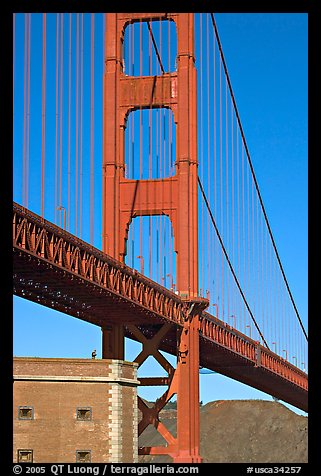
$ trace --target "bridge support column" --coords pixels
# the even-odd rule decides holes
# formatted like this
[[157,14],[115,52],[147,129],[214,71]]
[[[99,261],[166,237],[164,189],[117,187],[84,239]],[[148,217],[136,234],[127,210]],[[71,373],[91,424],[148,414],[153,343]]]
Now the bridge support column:
[[124,329],[122,325],[113,324],[102,328],[102,359],[115,359],[124,360]]
[[[149,407],[140,397],[138,403],[142,416],[138,430],[138,436],[142,433],[148,425],[152,424],[160,434],[166,442],[166,446],[143,447],[139,449],[139,455],[155,455],[166,454],[170,455],[175,463],[198,463],[202,461],[200,454],[199,381],[199,321],[201,313],[208,305],[208,300],[200,298],[196,300],[186,302],[186,319],[183,326],[178,328],[174,325],[169,323],[154,327],[154,333],[150,333],[151,328],[139,328],[133,325],[126,326],[134,338],[143,344],[143,349],[135,360],[140,367],[149,356],[153,356],[167,373],[168,377],[157,377],[139,378],[141,386],[166,385],[167,389],[161,397],[157,399],[153,407]],[[177,429],[176,436],[171,433],[162,422],[160,416],[161,411],[174,395],[175,393],[177,397]],[[176,369],[169,363],[160,350],[166,348],[166,341],[177,342],[177,362]]]
[[200,456],[200,433],[199,400],[199,317],[195,315],[192,319],[186,322],[180,336],[178,344],[177,379],[177,446],[178,450],[177,455],[173,457],[173,462],[182,463],[200,463],[202,460]]
[[[198,171],[197,148],[197,77],[194,52],[194,13],[107,13],[106,18],[106,46],[104,85],[103,206],[103,251],[124,263],[127,250],[128,231],[133,218],[140,216],[167,215],[171,220],[174,232],[175,250],[177,254],[177,290],[182,299],[186,300],[186,319],[183,329],[180,321],[177,369],[173,368],[158,350],[168,347],[164,336],[169,334],[176,342],[176,335],[171,324],[162,326],[156,325],[126,326],[135,338],[143,343],[143,350],[135,360],[140,365],[152,354],[168,373],[168,377],[139,379],[142,385],[167,385],[168,389],[151,409],[139,398],[139,407],[144,416],[139,426],[139,435],[149,424],[153,424],[166,441],[167,446],[144,448],[140,454],[169,454],[176,462],[200,462],[199,449],[199,342],[198,328],[200,311],[204,309],[204,302],[198,301]],[[169,108],[173,113],[177,136],[175,176],[161,179],[132,180],[125,177],[125,130],[129,114],[137,109]],[[124,71],[123,43],[126,25],[141,21],[174,21],[177,29],[177,71],[154,76],[127,76]],[[114,327],[108,331],[103,331],[103,356],[115,358],[123,354],[123,333]],[[177,396],[177,437],[172,436],[159,419],[159,413],[175,392]]]

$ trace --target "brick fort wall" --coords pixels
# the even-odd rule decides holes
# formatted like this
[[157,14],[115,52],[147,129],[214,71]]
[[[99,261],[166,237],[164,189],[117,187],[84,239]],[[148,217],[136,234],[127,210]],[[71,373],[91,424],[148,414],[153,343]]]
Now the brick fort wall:
[[138,418],[137,397],[137,364],[113,359],[63,359],[14,357],[13,362],[14,375],[13,408],[13,461],[41,463],[107,462],[120,462],[129,463],[138,461],[138,451],[137,422]]

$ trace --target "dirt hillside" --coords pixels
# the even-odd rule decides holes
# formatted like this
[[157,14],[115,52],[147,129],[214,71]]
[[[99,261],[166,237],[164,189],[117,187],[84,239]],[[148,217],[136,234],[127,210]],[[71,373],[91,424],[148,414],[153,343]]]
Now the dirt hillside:
[[[283,463],[303,463],[308,461],[308,444],[307,440],[308,428],[308,418],[297,414],[278,402],[259,400],[234,400],[232,401],[214,401],[201,406],[201,453],[204,462]],[[139,446],[165,445],[165,441],[150,424],[139,438]],[[160,419],[172,433],[176,436],[176,411],[175,404],[169,403],[160,414]],[[140,456],[140,462],[170,462],[171,458],[167,456]]]

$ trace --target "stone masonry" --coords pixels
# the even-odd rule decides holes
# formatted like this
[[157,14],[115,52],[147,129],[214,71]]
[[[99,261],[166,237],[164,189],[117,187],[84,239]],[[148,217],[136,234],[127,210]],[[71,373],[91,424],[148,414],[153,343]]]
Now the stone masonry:
[[13,410],[13,462],[51,463],[98,462],[114,463],[119,462],[129,463],[138,461],[138,443],[137,430],[138,426],[137,389],[137,364],[114,359],[63,359],[14,357],[13,362],[14,375]]

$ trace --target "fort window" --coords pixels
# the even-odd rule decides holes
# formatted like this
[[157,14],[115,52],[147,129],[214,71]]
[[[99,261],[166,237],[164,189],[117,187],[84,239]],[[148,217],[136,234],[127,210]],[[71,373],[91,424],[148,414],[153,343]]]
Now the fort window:
[[31,449],[18,449],[17,452],[17,462],[20,463],[32,463],[33,461],[33,450]]
[[76,453],[76,462],[79,463],[86,463],[91,462],[91,451],[87,450],[77,450]]
[[18,418],[21,420],[33,420],[34,416],[33,407],[27,406],[19,406],[18,409]]
[[83,421],[87,421],[92,420],[92,408],[90,407],[81,407],[77,408],[77,420]]

